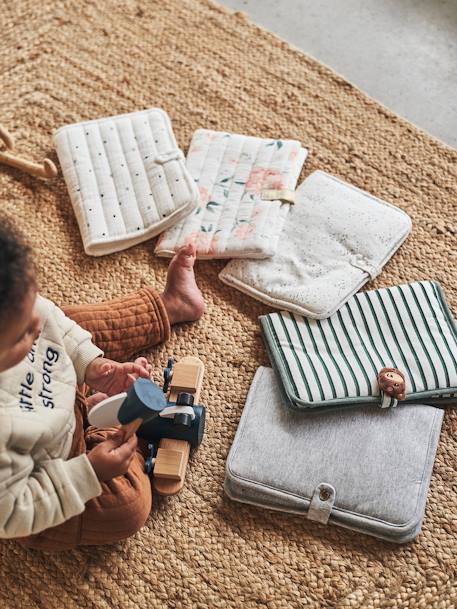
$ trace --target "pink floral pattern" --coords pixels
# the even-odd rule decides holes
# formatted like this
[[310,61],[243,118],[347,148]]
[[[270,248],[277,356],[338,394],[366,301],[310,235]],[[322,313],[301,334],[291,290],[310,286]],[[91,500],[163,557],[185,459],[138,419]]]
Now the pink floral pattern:
[[208,232],[199,231],[195,231],[186,237],[185,241],[185,245],[190,244],[190,243],[196,246],[197,252],[208,255],[214,255],[217,250],[218,235]]
[[198,186],[198,188],[200,196],[200,208],[205,208],[210,199],[210,194],[207,188],[202,186]]
[[291,150],[288,157],[288,161],[291,162],[295,161],[296,158],[298,154],[298,150],[296,149],[292,149],[294,150]]
[[165,250],[171,250],[188,243],[196,244],[197,254],[204,257],[227,257],[233,254],[237,257],[244,252],[271,252],[280,230],[281,222],[277,221],[282,204],[278,201],[271,201],[266,205],[260,201],[262,190],[279,190],[285,188],[294,188],[301,168],[299,158],[301,146],[298,141],[257,138],[202,129],[195,132],[187,157],[186,165],[197,184],[200,197],[199,207],[188,218],[169,230],[162,246]]
[[252,170],[246,183],[246,191],[253,192],[258,194],[265,189],[279,189],[283,188],[283,182],[281,173],[277,170],[261,167],[254,167]]
[[255,234],[255,225],[248,223],[242,223],[236,228],[232,231],[232,235],[239,240],[243,241],[247,239]]

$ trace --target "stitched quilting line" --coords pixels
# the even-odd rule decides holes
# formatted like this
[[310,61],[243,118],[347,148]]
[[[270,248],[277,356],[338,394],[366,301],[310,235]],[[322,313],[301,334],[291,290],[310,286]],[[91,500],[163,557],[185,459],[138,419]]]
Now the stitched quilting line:
[[[125,152],[124,154],[129,172],[130,183],[136,200],[136,206],[142,221],[143,226],[139,228],[147,229],[148,225],[146,218],[146,211],[143,207],[143,198],[140,191],[141,185],[132,177],[136,171],[142,164],[141,154],[137,140],[135,140],[135,132],[133,124],[133,117],[130,117],[129,122],[124,124],[122,132],[125,138],[124,142],[121,141],[121,145],[124,151],[124,145],[127,150],[130,147],[135,149],[135,153],[137,157],[137,162],[133,157],[131,163],[128,162],[128,156]],[[131,135],[132,138],[131,145],[128,140]],[[138,230],[136,226],[133,231]]]
[[[260,143],[254,138],[242,136],[241,142],[242,142],[238,155],[238,161],[234,170],[233,183],[236,183],[236,193],[234,209],[231,219],[230,224],[227,229],[226,240],[224,244],[224,251],[234,250],[233,237],[233,233],[240,224],[241,221],[248,222],[252,215],[252,201],[245,199],[246,191],[246,184],[251,174],[253,167],[252,161],[248,164],[243,162],[243,156],[250,154],[254,151],[257,155],[257,150]],[[249,210],[249,205],[251,212],[245,219],[240,213],[242,208],[245,207]],[[247,256],[251,248],[255,253],[255,248],[253,248],[244,243],[243,251]]]
[[[168,177],[166,170],[166,163],[163,165],[170,195],[171,202],[175,210],[182,210],[188,207],[191,199],[195,199],[195,183],[189,172],[185,168],[185,164],[183,167],[183,161],[185,161],[185,157],[176,140],[172,127],[171,122],[167,114],[162,117],[167,129],[168,144],[171,151],[176,151],[177,157],[179,157],[173,160],[179,161],[179,170],[180,178],[185,184],[187,188],[187,202],[179,206],[172,195],[172,189],[169,184]],[[168,159],[171,161],[174,159]]]
[[[192,229],[198,221],[199,223],[200,219],[196,216],[200,215],[197,208],[192,215],[186,220],[184,220],[180,226],[179,234],[177,242],[179,242],[182,240],[184,231],[186,226],[192,226],[188,223],[193,223]],[[190,174],[196,185],[197,183],[197,188],[202,185],[200,183],[200,178],[204,167],[207,162],[209,151],[209,145],[206,149],[205,155],[202,157],[200,165],[195,171],[195,178],[192,173]],[[194,134],[191,142],[190,149],[191,150],[194,144],[194,140],[198,140],[198,134],[207,131],[203,129],[198,129]],[[187,166],[187,160],[186,162],[186,168]]]
[[[159,221],[170,214],[168,207],[164,210],[161,205],[161,201],[156,199],[152,185],[152,178],[150,179],[146,169],[145,156],[151,156],[158,157],[160,153],[159,148],[160,141],[158,136],[156,137],[152,122],[152,113],[148,113],[147,118],[147,130],[150,141],[151,150],[145,151],[142,155],[142,161],[144,170],[148,179],[149,186],[153,201],[156,208]],[[163,172],[168,191],[169,197],[172,201],[172,205],[176,210],[176,206],[173,197],[171,197],[171,190],[166,169],[164,165],[159,169]],[[168,129],[166,129],[167,136],[169,136]],[[170,142],[168,142],[169,146]]]
[[[264,214],[262,224],[258,226],[256,233],[257,240],[261,240],[263,235],[265,234],[265,227],[268,227],[266,234],[269,238],[274,238],[277,227],[280,220],[279,216],[279,212],[281,205],[280,201],[274,200],[263,204],[267,206],[268,213]],[[269,147],[271,151],[266,166],[268,170],[272,170],[275,168],[275,164],[274,160],[276,156],[283,157],[283,148],[277,148],[276,140],[271,139],[268,143],[264,140],[263,147]],[[257,202],[258,203],[262,202],[261,193],[265,186],[263,180]],[[272,231],[272,227],[275,227],[273,234]],[[254,212],[254,204],[251,211]]]
[[[202,219],[200,216],[198,207],[190,216],[181,221],[181,223],[170,230],[177,232],[175,233],[176,239],[173,238],[174,233],[172,232],[170,236],[173,241],[171,248],[175,248],[178,243],[184,243],[187,234],[200,229]],[[196,178],[191,173],[191,176],[194,180],[194,182],[201,186],[199,183],[200,177],[207,162],[210,147],[207,145],[204,157],[202,159],[199,169],[195,171]],[[191,144],[191,148],[198,133],[208,131],[204,129],[199,129],[194,134]],[[209,192],[212,192],[212,189],[208,189]]]
[[[93,157],[90,143],[88,138],[90,137],[91,133],[90,128],[93,123],[85,125],[81,125],[83,132],[84,136],[84,140],[86,144],[91,167],[95,182],[97,194],[103,217],[104,221],[105,229],[105,234],[102,234],[102,237],[106,237],[109,232],[109,227],[106,215],[106,211],[104,206],[101,201],[102,197],[100,197],[100,188],[98,176],[96,171],[94,165]],[[98,131],[98,125],[96,122],[95,127]],[[85,134],[88,133],[88,135]]]
[[[221,151],[217,166],[212,177],[212,182],[208,191],[210,194],[210,201],[217,198],[217,190],[221,188],[219,183],[222,178],[220,173],[222,165],[226,156],[229,145],[230,138],[225,137],[225,134],[212,131],[209,132],[213,138],[216,133],[218,137],[216,140],[212,139],[207,145],[207,152],[206,156],[212,158],[215,152]],[[214,209],[207,206],[204,211],[203,216],[202,223],[205,227],[213,225],[213,229],[210,231],[211,235],[211,240],[204,253],[208,254],[214,249],[219,250],[215,242],[216,233],[221,232],[220,222],[223,215],[226,201]],[[201,171],[205,172],[208,165],[204,165]]]
[[[88,215],[87,214],[87,210],[83,203],[83,195],[82,191],[83,185],[78,168],[72,161],[71,164],[69,163],[70,171],[74,171],[75,183],[79,189],[79,202],[77,199],[77,195],[71,192],[71,196],[74,197],[74,207],[78,210],[76,214],[80,216],[80,222],[84,222],[84,227],[81,227],[90,239],[90,234],[88,230],[87,224],[90,224]],[[72,159],[72,146],[70,136],[70,129],[65,129],[64,134],[67,144],[67,152],[69,156],[69,161]]]
[[[237,205],[235,214],[227,237],[229,242],[232,238],[232,233],[243,219],[247,224],[251,221],[255,202],[251,200],[250,195],[247,191],[246,185],[250,177],[253,170],[256,166],[256,160],[262,147],[262,141],[256,138],[252,138],[248,136],[244,136],[242,148],[239,157],[238,163],[235,170],[237,181],[244,181],[239,198],[237,198]],[[243,154],[250,153],[252,143],[253,147],[253,160],[246,164],[247,170],[243,172]],[[241,208],[246,207],[247,213],[245,219],[241,214]],[[229,245],[229,249],[233,249],[233,243]],[[245,249],[245,244],[243,249]]]
[[[115,124],[116,133],[118,137],[123,159],[126,167],[128,170],[128,180],[129,186],[135,194],[135,198],[137,202],[137,207],[139,214],[141,218],[142,225],[143,226],[139,228],[145,228],[145,224],[144,217],[140,208],[138,204],[138,200],[136,194],[133,184],[131,168],[124,150],[124,143],[122,139],[121,132],[119,126],[119,121],[116,121]],[[123,205],[123,213],[124,221],[129,212],[130,205]],[[126,232],[135,232],[133,226]]]
[[82,193],[83,189],[83,184],[78,167],[73,161],[72,148],[70,137],[70,129],[66,129],[63,131],[66,142],[67,153],[69,158],[67,163],[68,167],[65,171],[65,173],[73,171],[76,185],[79,189],[79,201],[76,194],[72,196],[72,200],[79,223],[83,222],[84,226],[81,228],[90,240],[90,233],[88,229],[89,219],[87,211],[83,203],[83,197]]
[[[304,153],[304,159],[299,167],[299,159],[302,152],[302,148],[300,143],[292,140],[285,140],[283,144],[282,148],[278,149],[278,153],[282,151],[280,168],[281,182],[282,187],[293,192],[295,192],[296,187],[301,168],[306,160],[306,153]],[[282,222],[282,226],[283,226],[290,211],[291,205],[278,199],[277,216],[278,222]],[[289,155],[296,147],[297,153],[295,160],[289,162]],[[290,182],[293,176],[293,183]]]
[[[217,151],[222,148],[221,155],[218,164],[210,178],[207,189],[209,196],[209,201],[212,201],[215,197],[216,186],[219,175],[221,163],[226,153],[228,145],[229,138],[225,138],[225,133],[220,133],[208,130],[207,133],[211,134],[212,138],[216,133],[219,137],[215,140],[213,139],[206,143],[206,153],[198,177],[200,183],[202,174],[207,173],[209,164],[208,159]],[[204,251],[200,250],[200,253],[207,254],[211,252],[215,244],[215,235],[220,230],[219,225],[220,218],[223,211],[224,204],[221,204],[220,210],[205,207],[200,219],[200,226],[196,229],[200,231],[205,228],[206,232],[211,233],[211,240],[207,245]],[[227,140],[224,147],[221,146],[223,139]],[[207,230],[208,225],[214,228],[210,231]]]
[[[258,163],[261,167],[263,163],[259,158],[268,146],[267,141],[262,139],[258,143],[257,153],[251,167],[251,171],[256,168]],[[275,154],[276,150],[275,151],[276,146],[270,146],[270,154],[266,156],[268,160],[264,163],[267,169],[271,167],[273,158]],[[277,219],[271,217],[271,211],[273,203],[272,201],[271,204],[267,203],[269,212],[265,214],[264,219],[263,226],[268,222],[272,222]],[[256,201],[256,197],[260,197],[260,194],[254,193],[254,198],[251,202],[249,221],[252,221],[253,214]],[[257,227],[255,234],[255,241],[257,241],[261,232],[261,227]],[[262,191],[263,184],[262,182],[260,189]],[[246,185],[245,187],[245,195],[247,192]]]
[[[151,199],[151,208],[154,208],[155,223],[158,223],[163,220],[158,203],[154,195],[151,180],[146,169],[145,156],[154,155],[158,156],[158,149],[155,143],[155,137],[150,124],[150,119],[153,112],[150,112],[141,117],[143,124],[138,123],[132,123],[133,130],[136,137],[140,158],[143,175],[148,185],[148,192],[147,196]],[[143,130],[152,136],[152,141],[150,142],[151,150],[144,148],[144,145],[148,145],[146,136],[144,144],[141,137],[140,128],[145,126],[147,122],[146,128]],[[149,213],[147,209],[148,205],[146,205],[145,214]],[[142,120],[147,117],[146,121]],[[137,142],[142,142],[141,145]]]
[[[274,199],[269,202],[270,215],[264,217],[264,221],[261,228],[258,232],[259,239],[269,238],[274,239],[277,244],[288,214],[290,210],[290,204],[278,199]],[[281,162],[280,167],[281,183],[282,187],[288,189],[289,187],[291,171],[298,165],[298,161],[290,162],[287,161],[288,154],[287,150],[293,146],[292,142],[284,141],[281,149],[276,151],[278,155],[281,151]],[[267,224],[270,226],[275,226],[275,231],[272,236],[271,231],[265,230]],[[297,178],[296,178],[293,185],[290,185],[290,189],[293,193],[296,186]],[[284,167],[287,167],[289,170],[285,176],[283,175]],[[259,197],[262,199],[262,192]],[[271,217],[274,212],[274,219]]]
[[[113,169],[110,161],[108,151],[108,146],[105,147],[104,140],[100,130],[100,134],[103,148],[108,165],[110,169],[110,175],[112,175],[112,181],[114,190],[116,197],[116,202],[120,202],[118,187],[116,181],[114,177]],[[107,120],[102,122],[105,125],[117,133],[117,131],[114,124],[115,120],[109,121]],[[119,216],[122,223],[124,233],[128,233],[127,228],[124,216],[121,209]],[[103,201],[101,204],[103,205]]]
[[[278,215],[281,204],[279,201],[274,200],[265,204],[268,205],[269,213],[264,215],[262,224],[256,232],[256,237],[260,238],[263,233],[265,225],[270,224],[276,224],[279,220]],[[285,154],[280,152],[282,151],[284,146],[277,150],[276,140],[270,140],[275,143],[271,146],[271,152],[267,166],[268,169],[273,169],[275,165],[274,160],[275,156],[279,156],[280,160],[282,157],[282,162],[280,165],[282,171],[285,160]],[[270,143],[263,141],[266,148]],[[260,191],[266,186],[262,183]],[[251,218],[255,206],[253,204],[251,215]],[[271,217],[273,210],[275,214],[274,218]],[[267,234],[272,237],[270,230]],[[260,193],[258,197],[262,197]]]
[[[216,188],[222,190],[222,194],[224,194],[224,189],[228,189],[228,196],[220,206],[219,212],[215,218],[208,218],[209,214],[214,214],[215,212],[208,209],[205,210],[205,218],[208,221],[214,221],[215,226],[212,235],[211,245],[209,247],[209,252],[212,248],[221,251],[225,251],[226,247],[217,247],[213,240],[218,232],[224,233],[223,228],[226,219],[230,214],[230,193],[234,180],[236,169],[235,170],[233,176],[227,176],[230,178],[226,185],[222,186],[220,184],[220,180],[223,179],[221,170],[224,165],[227,166],[229,152],[231,148],[231,141],[233,136],[228,137],[224,137],[225,133],[216,140],[218,144],[225,140],[222,154],[221,154],[219,163],[214,175],[214,182],[211,191],[212,196],[216,194]],[[212,141],[209,146],[210,151],[213,143]]]

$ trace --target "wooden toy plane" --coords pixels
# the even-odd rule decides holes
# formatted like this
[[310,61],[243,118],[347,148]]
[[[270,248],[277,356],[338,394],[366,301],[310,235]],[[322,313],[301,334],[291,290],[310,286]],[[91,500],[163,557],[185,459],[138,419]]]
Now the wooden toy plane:
[[101,428],[120,424],[126,439],[136,432],[138,436],[147,439],[150,455],[145,461],[145,471],[153,476],[153,486],[160,495],[173,495],[178,493],[183,486],[191,448],[197,448],[202,441],[205,425],[205,408],[198,404],[204,375],[204,363],[196,357],[184,357],[175,366],[171,358],[164,372],[164,385],[163,390],[149,379],[140,378],[135,381],[128,391],[107,398],[91,409],[88,414],[89,423]]
[[[175,495],[183,488],[191,446],[191,442],[183,439],[162,438],[159,442],[153,470],[153,487],[161,495]],[[189,356],[183,358],[173,366],[168,387],[168,403],[175,403],[179,406],[188,406],[192,407],[194,403],[198,404],[204,376],[204,364],[199,358]],[[178,424],[186,424],[184,412],[181,422],[178,417]],[[203,434],[203,429],[200,430],[198,444]],[[188,419],[187,424],[192,424]]]
[[19,169],[33,176],[45,179],[50,179],[56,177],[58,172],[54,163],[49,159],[45,158],[42,164],[39,164],[22,158],[12,154],[14,147],[14,140],[4,126],[0,125],[0,140],[2,140],[6,150],[0,150],[0,163]]

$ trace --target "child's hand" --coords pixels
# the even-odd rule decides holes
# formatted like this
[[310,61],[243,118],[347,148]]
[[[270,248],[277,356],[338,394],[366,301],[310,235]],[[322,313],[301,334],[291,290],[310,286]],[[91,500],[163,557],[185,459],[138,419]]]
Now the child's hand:
[[124,443],[122,432],[116,432],[113,436],[99,444],[88,453],[87,456],[97,476],[100,481],[108,481],[115,477],[126,473],[135,454],[135,450],[137,445],[137,436],[134,434]]
[[109,396],[108,395],[104,393],[98,392],[86,398],[86,406],[89,410],[96,405],[107,398]]
[[126,391],[138,377],[146,378],[150,378],[151,366],[144,357],[138,358],[133,362],[121,363],[101,357],[97,357],[87,366],[85,378],[85,382],[93,390],[104,393],[110,396]]

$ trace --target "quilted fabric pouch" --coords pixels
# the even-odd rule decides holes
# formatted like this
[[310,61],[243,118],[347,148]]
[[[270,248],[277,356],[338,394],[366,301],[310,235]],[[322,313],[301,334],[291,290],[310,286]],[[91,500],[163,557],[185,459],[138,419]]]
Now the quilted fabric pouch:
[[291,203],[293,203],[296,184],[307,153],[298,141],[265,139],[235,134],[200,129],[195,132],[187,155],[186,166],[198,186],[200,194],[200,207],[190,216],[170,229],[160,238],[155,252],[160,256],[171,256],[181,246],[190,242],[195,243],[198,258],[264,258],[273,255],[276,251],[280,234]]
[[54,133],[54,141],[64,177],[79,226],[86,254],[97,256],[122,250],[152,237],[175,223],[193,211],[198,205],[199,195],[195,184],[185,166],[184,155],[177,145],[168,115],[162,109],[155,108],[147,110],[63,126]]
[[415,538],[421,530],[427,496],[443,415],[443,410],[424,405],[406,405],[401,408],[387,410],[364,408],[332,413],[314,412],[305,417],[284,407],[280,390],[273,371],[269,368],[259,368],[254,378],[226,465],[225,491],[231,499],[265,508],[298,514],[309,520],[325,524],[333,524],[397,543],[407,542]]
[[403,374],[406,385],[405,397],[398,404],[414,403],[439,404],[457,402],[457,334],[455,324],[438,283],[424,281],[405,285],[357,293],[337,313],[324,320],[313,320],[288,312],[273,313],[260,318],[263,333],[273,367],[278,374],[287,404],[295,409],[332,408],[368,405],[386,406],[378,384],[378,375],[383,368],[397,369]]
[[286,219],[277,252],[273,258],[265,260],[236,260],[229,262],[219,275],[223,282],[273,307],[290,311],[313,318],[325,318],[331,315],[359,290],[362,285],[380,273],[384,265],[407,237],[411,229],[411,221],[408,215],[399,209],[322,171],[314,171],[296,190],[295,204]]

